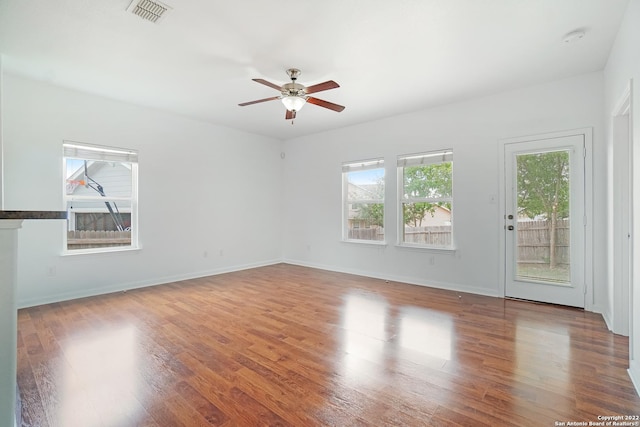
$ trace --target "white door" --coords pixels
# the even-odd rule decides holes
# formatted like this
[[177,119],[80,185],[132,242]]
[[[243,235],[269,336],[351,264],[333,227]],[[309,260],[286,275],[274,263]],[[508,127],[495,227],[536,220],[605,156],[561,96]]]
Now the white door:
[[585,149],[584,134],[505,144],[505,183],[506,273],[505,296],[584,308],[585,300],[585,277],[584,270],[585,248]]

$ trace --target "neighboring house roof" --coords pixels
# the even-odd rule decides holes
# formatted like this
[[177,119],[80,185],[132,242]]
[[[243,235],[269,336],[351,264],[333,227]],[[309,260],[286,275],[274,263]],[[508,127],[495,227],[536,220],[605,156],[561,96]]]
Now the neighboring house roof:
[[354,200],[376,200],[384,198],[383,189],[382,185],[374,184],[363,184],[359,185],[351,183],[348,183],[348,195],[349,199]]

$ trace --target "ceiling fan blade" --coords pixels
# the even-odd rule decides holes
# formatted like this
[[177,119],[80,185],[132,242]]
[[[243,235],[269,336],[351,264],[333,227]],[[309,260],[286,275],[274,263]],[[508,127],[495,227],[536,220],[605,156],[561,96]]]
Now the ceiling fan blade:
[[259,103],[268,101],[275,100],[280,98],[279,96],[275,96],[275,97],[266,98],[258,100],[243,103],[237,104],[240,106],[245,106]]
[[331,81],[328,81],[311,86],[307,87],[305,91],[308,94],[319,92],[340,87],[339,84],[334,81],[330,80]]
[[281,86],[274,84],[263,79],[251,79],[254,81],[270,87],[279,91],[283,90],[282,89]]
[[285,119],[287,120],[291,120],[295,119],[296,115],[296,112],[294,111],[286,110]]
[[345,107],[340,105],[323,100],[316,98],[312,97],[308,97],[307,102],[335,111],[339,112],[344,111]]

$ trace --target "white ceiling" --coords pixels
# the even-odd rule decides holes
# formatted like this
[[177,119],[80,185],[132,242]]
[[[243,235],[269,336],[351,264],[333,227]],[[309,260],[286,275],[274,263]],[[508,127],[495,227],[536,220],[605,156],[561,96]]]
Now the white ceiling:
[[[628,0],[327,0],[269,1],[161,0],[173,8],[155,25],[127,11],[131,0],[0,0],[0,46],[5,72],[21,74],[60,85],[281,139],[342,127],[459,100],[599,70],[604,67]],[[284,119],[284,107],[278,100],[239,108],[238,103],[279,95],[275,90],[250,80],[259,77],[280,85],[288,81],[285,69],[295,67],[303,70],[298,82],[307,86],[333,79],[342,87],[313,95],[347,107],[341,114],[310,104],[299,112],[294,125]],[[562,42],[565,33],[583,28],[587,35],[574,45]]]

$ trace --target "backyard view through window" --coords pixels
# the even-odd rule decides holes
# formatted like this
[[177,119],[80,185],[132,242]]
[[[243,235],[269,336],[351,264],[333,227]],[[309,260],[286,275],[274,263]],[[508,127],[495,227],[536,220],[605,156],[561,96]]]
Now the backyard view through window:
[[399,233],[400,244],[411,246],[447,248],[452,247],[452,207],[453,203],[452,176],[453,154],[452,149],[434,152],[398,157],[399,196],[399,216],[402,220]]
[[361,241],[384,241],[384,180],[385,176],[384,163],[382,159],[343,164],[343,221],[344,225],[343,232],[343,239]]
[[517,252],[516,275],[518,279],[539,280],[570,284],[570,189],[569,150],[516,155],[517,171]]
[[137,246],[137,229],[136,224],[137,212],[137,155],[136,151],[66,142],[63,146],[64,153],[65,201],[68,214],[68,229],[66,235],[66,250],[71,251],[87,250],[91,251],[112,250]]

